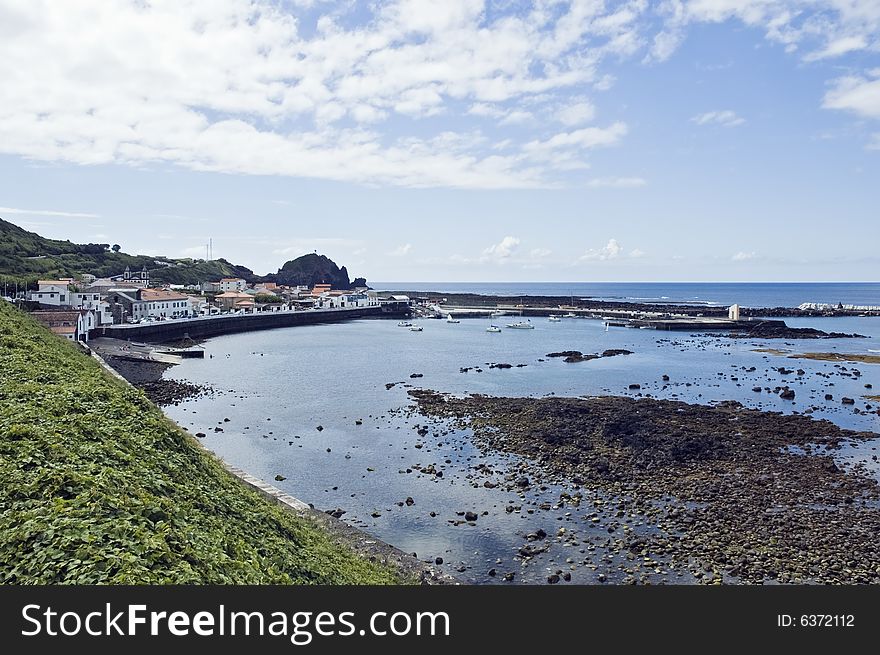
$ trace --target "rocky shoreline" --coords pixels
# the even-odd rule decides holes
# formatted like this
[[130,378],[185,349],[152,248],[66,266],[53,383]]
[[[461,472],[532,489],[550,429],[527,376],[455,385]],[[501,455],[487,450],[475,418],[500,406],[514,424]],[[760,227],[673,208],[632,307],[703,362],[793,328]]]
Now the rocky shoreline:
[[[605,547],[626,561],[621,567],[622,582],[643,583],[656,580],[655,574],[686,571],[701,583],[803,583],[858,584],[880,582],[880,485],[859,466],[841,468],[830,454],[848,443],[861,444],[880,437],[877,433],[844,430],[829,422],[748,409],[730,400],[712,407],[673,401],[621,397],[575,398],[511,398],[480,396],[455,397],[428,390],[409,390],[421,414],[435,422],[434,434],[441,434],[451,426],[471,429],[476,446],[484,452],[519,455],[522,463],[505,474],[502,485],[522,495],[530,489],[553,483],[572,485],[575,491],[559,499],[560,505],[592,502],[597,510],[585,520],[608,529]],[[548,535],[528,534],[520,556],[527,558],[543,548]],[[565,581],[562,571],[548,577],[548,582]]]
[[212,391],[209,387],[163,378],[164,372],[174,364],[143,360],[127,359],[105,355],[103,359],[126,380],[136,387],[142,390],[153,403],[159,406],[177,405],[183,400],[201,395]]
[[871,338],[864,335],[853,333],[827,332],[813,328],[798,328],[782,325],[759,323],[757,325],[748,329],[732,331],[726,335],[731,338],[788,339],[828,339],[851,338]]

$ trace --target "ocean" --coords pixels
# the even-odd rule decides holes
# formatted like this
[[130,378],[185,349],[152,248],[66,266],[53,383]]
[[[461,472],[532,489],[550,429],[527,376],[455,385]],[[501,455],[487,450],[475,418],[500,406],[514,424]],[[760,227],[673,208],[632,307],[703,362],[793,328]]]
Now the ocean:
[[819,303],[880,306],[880,282],[808,283],[600,283],[565,282],[544,283],[536,282],[475,283],[465,282],[373,282],[372,287],[383,291],[400,290],[448,293],[468,293],[503,296],[573,296],[577,298],[614,301],[627,301],[728,306],[736,303],[746,307],[796,307],[803,303]]
[[[566,559],[591,562],[572,571],[573,582],[594,583],[600,573],[611,582],[622,582],[619,554],[599,549],[585,554],[556,545],[525,563],[515,557],[527,533],[540,529],[554,535],[561,526],[602,542],[602,534],[588,532],[593,502],[574,508],[558,503],[560,496],[577,492],[573,485],[551,484],[520,494],[485,487],[473,467],[480,462],[501,476],[521,459],[476,450],[468,430],[451,427],[442,434],[423,437],[417,432],[426,419],[413,414],[408,388],[418,387],[456,394],[476,393],[520,397],[650,394],[655,397],[704,404],[733,399],[755,409],[787,413],[807,411],[847,428],[880,432],[880,416],[871,412],[865,384],[880,390],[880,365],[789,359],[787,354],[831,351],[866,354],[880,348],[880,317],[786,319],[789,325],[868,335],[867,339],[759,340],[605,327],[601,321],[584,319],[532,319],[536,329],[486,333],[487,319],[463,319],[459,325],[440,320],[419,320],[423,333],[398,327],[396,320],[364,320],[227,335],[205,341],[206,359],[186,359],[164,376],[212,387],[215,393],[187,400],[164,411],[190,433],[205,432],[204,444],[226,461],[323,510],[344,510],[343,520],[426,561],[442,557],[446,571],[475,584],[500,584],[502,573],[515,570],[517,583],[543,583],[550,571],[568,567]],[[858,446],[846,445],[835,455],[843,463],[860,462],[878,476],[877,441]],[[597,352],[612,348],[626,348],[634,353],[570,365],[545,354],[565,350]],[[476,527],[454,524],[465,510],[481,514]],[[796,390],[795,400],[784,400],[770,390],[784,384]],[[626,285],[604,295],[648,294]],[[442,479],[418,472],[428,464],[444,470]],[[655,579],[657,583],[689,583],[690,578],[673,576]],[[490,369],[492,361],[526,365],[520,368]],[[857,399],[855,407],[840,404],[842,395]],[[804,375],[786,375],[781,368],[804,369]],[[470,289],[498,289],[498,285],[472,285]],[[561,286],[533,285],[541,293]],[[507,512],[511,504],[522,505],[523,511]],[[709,293],[705,297],[721,300],[723,292]],[[635,531],[653,528],[634,524]]]

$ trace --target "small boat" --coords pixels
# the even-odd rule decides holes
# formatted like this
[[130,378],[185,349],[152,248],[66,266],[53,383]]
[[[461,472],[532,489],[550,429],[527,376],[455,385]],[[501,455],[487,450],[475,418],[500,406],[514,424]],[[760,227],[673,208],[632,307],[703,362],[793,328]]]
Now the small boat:
[[409,329],[414,332],[422,332],[424,327],[415,325],[416,326],[411,326]]
[[447,321],[445,322],[452,324],[456,324],[460,323],[460,320],[453,318],[452,314],[447,315]]
[[519,321],[515,323],[509,324],[505,327],[513,329],[534,329],[534,326],[527,320],[525,321]]
[[492,333],[498,333],[502,332],[501,328],[497,326],[493,325],[490,325],[486,330],[487,332]]
[[548,319],[549,322],[561,322],[561,318],[555,315],[550,315]]
[[413,323],[405,321],[402,321],[398,323],[398,327],[402,327],[409,328],[413,327]]
[[563,315],[563,318],[575,318],[577,317],[574,313],[570,312]]

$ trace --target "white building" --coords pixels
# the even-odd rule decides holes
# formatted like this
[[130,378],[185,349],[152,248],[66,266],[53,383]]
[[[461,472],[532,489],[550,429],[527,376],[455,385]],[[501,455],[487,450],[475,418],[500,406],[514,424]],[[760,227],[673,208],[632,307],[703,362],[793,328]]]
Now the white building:
[[193,316],[192,304],[189,296],[176,292],[159,289],[113,289],[106,298],[113,308],[113,312],[122,322],[137,321],[147,318],[162,319],[184,318]]
[[44,325],[55,334],[71,341],[88,341],[88,330],[86,316],[89,312],[82,312],[75,310],[56,311],[51,310],[47,311],[36,311],[31,313],[32,317]]
[[33,302],[37,302],[43,305],[48,305],[61,307],[71,305],[69,286],[74,280],[68,278],[57,280],[38,280],[38,290],[30,292],[27,299]]
[[343,308],[353,308],[368,307],[378,305],[378,297],[369,295],[365,293],[343,292],[328,292],[320,295],[317,300],[315,306],[322,309]]
[[226,292],[230,291],[237,292],[243,292],[247,287],[247,283],[244,279],[238,278],[223,278],[218,282],[220,292]]
[[44,280],[38,281],[38,290],[30,292],[28,299],[46,306],[94,311],[95,315],[94,319],[100,324],[109,324],[113,322],[109,304],[102,300],[103,289],[91,287],[77,291],[72,279],[63,279],[61,280]]

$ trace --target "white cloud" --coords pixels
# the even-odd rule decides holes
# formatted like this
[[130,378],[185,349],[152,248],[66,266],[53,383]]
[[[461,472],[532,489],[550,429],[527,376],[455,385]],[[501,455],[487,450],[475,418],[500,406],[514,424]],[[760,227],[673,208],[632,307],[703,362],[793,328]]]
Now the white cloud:
[[849,111],[866,118],[880,119],[880,71],[873,70],[868,72],[874,79],[858,76],[846,76],[834,80],[833,87],[825,94],[822,107]]
[[[611,84],[601,69],[606,59],[632,56],[641,45],[643,1],[605,7],[602,3],[580,2],[552,7],[542,2],[522,12],[503,7],[490,15],[479,1],[392,0],[376,4],[259,0],[113,2],[86,0],[46,8],[43,2],[0,2],[0,152],[38,160],[83,164],[174,165],[200,171],[303,177],[416,187],[506,188],[554,186],[559,172],[583,166],[583,150],[599,144],[590,133],[568,133],[570,151],[563,157],[537,157],[531,144],[545,140],[532,105],[557,108],[572,91]],[[487,106],[502,128],[515,125],[522,133],[506,155],[498,155],[490,140],[452,149],[435,143],[438,123],[390,123],[395,114],[410,118],[474,119]],[[589,107],[582,103],[563,112],[560,120],[572,127],[589,119]],[[306,17],[299,15],[302,6],[322,15]]]
[[642,250],[637,248],[630,251],[629,256],[631,258],[641,258],[647,255],[646,254],[643,250]]
[[[612,118],[609,126],[574,129],[593,121],[595,111],[584,93],[610,88],[615,78],[606,68],[628,58],[666,59],[676,50],[690,24],[737,20],[812,61],[877,48],[880,41],[880,4],[874,0],[666,0],[658,5],[641,0],[619,2],[539,0],[528,6],[504,2],[491,5],[473,0],[390,0],[374,3],[256,0],[181,0],[60,2],[0,0],[0,152],[39,161],[184,167],[191,170],[338,180],[373,185],[494,189],[557,187],[566,172],[586,168],[588,149],[620,142],[628,126]],[[545,132],[544,116],[550,116],[570,130],[556,135]],[[463,137],[457,142],[436,139],[440,133],[454,130]],[[861,106],[856,99],[830,99],[828,105]],[[466,140],[482,127],[492,130],[481,139]],[[736,116],[719,124],[742,124]]]
[[616,239],[611,238],[606,245],[598,249],[589,249],[580,257],[580,261],[605,261],[619,258],[624,249]]
[[734,254],[731,258],[732,261],[737,262],[741,262],[751,260],[756,258],[756,252],[747,252],[741,251]]
[[521,242],[519,238],[512,236],[506,236],[498,243],[490,246],[483,250],[482,254],[481,261],[486,262],[494,262],[501,263],[511,258]]
[[591,188],[636,188],[646,185],[647,181],[640,177],[603,177],[601,178],[593,178],[587,182],[587,186]]
[[0,207],[0,216],[5,215],[25,215],[51,217],[82,218],[99,218],[101,214],[78,212],[61,211],[40,209],[29,209],[5,207]]
[[693,116],[690,120],[698,125],[703,125],[712,124],[719,125],[723,127],[733,127],[741,125],[745,123],[745,119],[738,116],[733,110],[719,110],[707,112]]
[[409,243],[407,243],[399,246],[389,253],[390,256],[396,257],[400,257],[408,255],[412,249],[412,245]]
[[684,38],[687,26],[696,23],[720,23],[730,20],[737,20],[750,27],[763,31],[767,40],[782,45],[790,54],[801,50],[804,61],[812,61],[839,56],[872,47],[880,35],[880,4],[874,0],[668,0],[658,7],[665,18],[663,30],[655,37],[648,59],[661,62],[672,55]]
[[538,260],[543,259],[552,255],[552,251],[548,249],[544,248],[534,248],[529,253],[529,257],[534,260]]
[[621,122],[616,122],[606,128],[592,127],[559,133],[544,141],[533,141],[526,144],[523,148],[528,151],[548,150],[567,147],[590,148],[613,145],[617,143],[627,132],[627,126]]
[[828,43],[820,50],[812,52],[805,56],[805,61],[814,61],[827,58],[837,57],[852,51],[856,51],[864,49],[868,46],[868,41],[864,35],[854,35],[850,36],[844,36]]
[[561,107],[557,112],[556,117],[559,122],[568,127],[574,127],[591,121],[595,115],[595,108],[593,104],[586,100],[581,100]]
[[873,133],[870,140],[866,146],[867,150],[880,150],[880,132],[876,133]]

